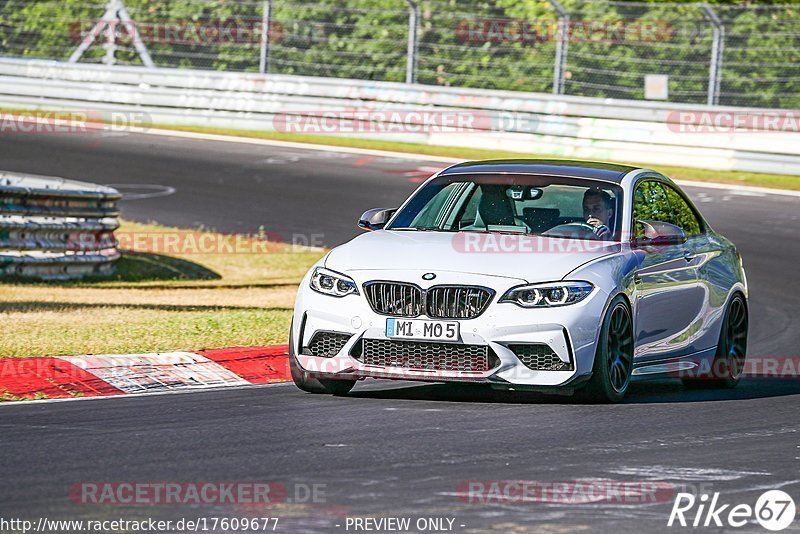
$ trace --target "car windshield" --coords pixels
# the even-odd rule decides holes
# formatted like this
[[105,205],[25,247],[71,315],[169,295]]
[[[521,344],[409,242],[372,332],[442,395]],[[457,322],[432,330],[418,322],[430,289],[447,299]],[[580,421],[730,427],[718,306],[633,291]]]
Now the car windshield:
[[401,230],[467,232],[499,232],[583,239],[618,240],[621,227],[622,193],[620,186],[606,182],[588,179],[531,175],[447,175],[430,181],[414,195],[396,215],[387,230]]

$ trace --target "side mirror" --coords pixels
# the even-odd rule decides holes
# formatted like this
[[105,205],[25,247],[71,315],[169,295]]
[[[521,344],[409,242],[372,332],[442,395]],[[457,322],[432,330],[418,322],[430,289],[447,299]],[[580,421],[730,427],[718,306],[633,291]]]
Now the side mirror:
[[633,246],[639,247],[654,246],[679,245],[686,242],[687,238],[683,229],[678,226],[664,222],[647,220],[637,220],[636,223],[642,225],[644,229],[644,236],[633,238]]
[[358,220],[358,227],[369,231],[382,229],[397,210],[397,208],[376,208],[365,211]]

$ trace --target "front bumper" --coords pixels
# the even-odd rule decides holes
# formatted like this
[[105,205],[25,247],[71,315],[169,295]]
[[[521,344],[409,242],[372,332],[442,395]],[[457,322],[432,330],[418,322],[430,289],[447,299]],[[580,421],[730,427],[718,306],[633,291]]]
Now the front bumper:
[[[609,296],[597,288],[582,302],[569,306],[541,309],[524,309],[512,303],[497,303],[498,299],[510,288],[520,284],[518,280],[458,273],[458,283],[482,285],[495,288],[496,294],[486,311],[475,319],[460,320],[461,344],[488,346],[493,366],[485,371],[429,369],[368,365],[359,359],[360,344],[363,339],[387,340],[385,332],[386,316],[373,312],[363,294],[338,298],[320,294],[309,288],[307,278],[302,281],[294,311],[292,338],[296,362],[312,376],[322,378],[349,379],[374,378],[439,382],[473,382],[493,384],[501,387],[526,386],[537,388],[568,388],[591,374],[599,328]],[[526,366],[509,347],[521,344],[545,344],[570,368],[566,370],[535,370]],[[342,348],[332,356],[313,356],[306,347],[317,332],[335,332],[351,336]],[[377,278],[374,273],[363,277],[349,273],[360,287],[368,280]],[[420,280],[422,271],[402,278]]]

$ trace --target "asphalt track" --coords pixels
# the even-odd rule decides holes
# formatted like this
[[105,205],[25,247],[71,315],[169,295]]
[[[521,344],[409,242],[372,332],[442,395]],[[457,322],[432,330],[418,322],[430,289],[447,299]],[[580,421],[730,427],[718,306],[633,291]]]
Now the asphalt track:
[[[0,517],[69,518],[232,516],[254,512],[240,507],[184,508],[169,506],[122,507],[77,505],[68,498],[69,487],[81,481],[274,481],[293,489],[299,484],[325,484],[325,503],[307,504],[298,499],[259,513],[282,517],[277,532],[344,531],[346,516],[450,517],[457,533],[490,529],[512,532],[660,532],[686,530],[666,525],[676,489],[720,494],[720,502],[752,505],[765,489],[784,489],[800,504],[800,380],[746,379],[734,391],[700,392],[684,390],[678,381],[635,382],[623,405],[587,406],[565,398],[491,393],[453,386],[378,382],[359,384],[348,397],[310,396],[288,385],[167,395],[0,406]],[[261,226],[286,238],[315,239],[332,246],[357,234],[353,222],[365,208],[397,205],[438,163],[274,147],[138,135],[96,139],[54,135],[0,137],[0,169],[51,174],[109,184],[149,184],[172,194],[127,200],[122,202],[124,217],[181,226],[202,224],[226,232],[252,232]],[[797,279],[800,249],[796,244],[799,198],[687,187],[712,226],[734,240],[742,250],[751,290],[750,359],[799,356],[800,300]],[[658,481],[673,489],[666,498],[644,503],[609,500],[590,503],[469,503],[457,494],[465,481],[521,480],[546,483],[581,480]],[[766,532],[753,522],[739,531]],[[130,185],[122,189],[133,194],[145,191]]]

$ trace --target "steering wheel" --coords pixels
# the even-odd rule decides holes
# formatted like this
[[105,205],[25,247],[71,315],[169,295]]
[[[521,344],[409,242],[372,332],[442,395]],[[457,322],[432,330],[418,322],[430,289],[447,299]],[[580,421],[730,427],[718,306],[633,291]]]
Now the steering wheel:
[[551,237],[583,237],[581,238],[590,237],[596,238],[595,227],[585,222],[572,222],[558,225],[542,233],[541,235]]

